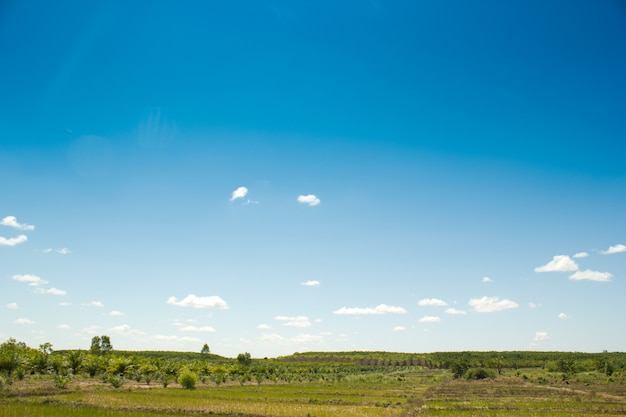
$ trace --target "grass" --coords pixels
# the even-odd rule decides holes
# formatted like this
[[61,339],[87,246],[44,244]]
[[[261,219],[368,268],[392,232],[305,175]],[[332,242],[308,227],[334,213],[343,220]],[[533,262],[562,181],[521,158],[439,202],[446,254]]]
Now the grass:
[[622,376],[610,382],[600,374],[587,374],[566,382],[556,375],[534,370],[478,381],[453,380],[449,372],[414,368],[387,372],[349,375],[339,381],[328,381],[277,383],[269,382],[257,383],[200,384],[193,390],[182,389],[176,383],[165,389],[157,385],[129,383],[117,389],[93,379],[76,377],[64,391],[56,388],[51,377],[28,377],[23,381],[17,381],[0,395],[0,417],[81,417],[85,416],[115,417],[196,416],[208,413],[215,417],[313,417],[343,416],[347,417],[478,416],[510,416],[519,417],[552,416],[613,416],[626,414],[626,379]]

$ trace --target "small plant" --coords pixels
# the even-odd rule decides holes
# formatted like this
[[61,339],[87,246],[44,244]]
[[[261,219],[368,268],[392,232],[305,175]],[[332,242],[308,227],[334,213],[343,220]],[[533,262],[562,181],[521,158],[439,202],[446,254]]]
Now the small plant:
[[170,384],[174,381],[174,377],[170,374],[166,373],[161,373],[158,375],[158,379],[161,384],[162,384],[163,388],[167,388],[169,384]]
[[181,374],[179,378],[179,384],[185,389],[194,389],[197,382],[197,375],[186,369],[181,372]]
[[107,381],[109,383],[115,388],[119,388],[125,383],[125,379],[123,375],[119,374],[109,374]]
[[55,387],[59,389],[66,389],[68,385],[72,378],[71,374],[65,375],[55,374],[53,379],[54,381]]

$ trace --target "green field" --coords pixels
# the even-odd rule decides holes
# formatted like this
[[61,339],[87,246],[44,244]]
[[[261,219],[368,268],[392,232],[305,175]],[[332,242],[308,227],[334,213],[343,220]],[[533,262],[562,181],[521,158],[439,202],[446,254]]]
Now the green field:
[[37,350],[10,340],[0,346],[0,417],[47,416],[105,416],[109,417],[188,416],[200,415],[253,417],[410,416],[593,416],[626,415],[626,355],[622,353],[522,352],[450,352],[421,354],[378,352],[307,352],[274,359],[253,359],[246,353],[232,359],[215,355],[169,352],[103,352],[73,351],[53,352],[44,344]]

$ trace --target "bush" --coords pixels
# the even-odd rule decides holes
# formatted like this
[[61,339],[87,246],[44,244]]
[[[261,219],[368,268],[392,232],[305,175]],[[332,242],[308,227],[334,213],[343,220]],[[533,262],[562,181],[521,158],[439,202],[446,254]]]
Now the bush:
[[472,380],[477,380],[489,378],[494,378],[495,376],[492,371],[487,370],[483,368],[472,368],[467,371],[464,375],[465,379]]
[[121,375],[110,374],[107,379],[107,382],[111,384],[114,388],[119,388],[124,384],[125,380],[125,378]]
[[54,381],[55,387],[59,389],[66,389],[68,385],[72,378],[73,377],[69,374],[67,375],[63,375],[55,374],[53,379]]
[[183,370],[180,375],[179,380],[179,384],[185,389],[194,389],[197,382],[197,375],[188,370]]

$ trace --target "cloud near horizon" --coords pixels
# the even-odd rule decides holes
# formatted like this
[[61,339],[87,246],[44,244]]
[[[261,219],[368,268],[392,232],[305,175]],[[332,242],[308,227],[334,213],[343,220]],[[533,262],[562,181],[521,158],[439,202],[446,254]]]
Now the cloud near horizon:
[[421,323],[433,323],[440,322],[441,320],[441,318],[437,316],[425,316],[419,319],[420,324]]
[[0,225],[11,227],[21,230],[27,231],[31,231],[35,229],[35,226],[33,225],[24,224],[20,224],[17,220],[15,216],[6,216],[0,221]]
[[35,291],[40,294],[63,295],[65,295],[68,293],[64,290],[59,289],[52,287],[50,288],[37,288]]
[[223,299],[218,296],[209,296],[199,297],[194,294],[189,294],[184,298],[179,301],[176,297],[173,296],[168,298],[167,304],[174,305],[182,307],[201,308],[210,308],[227,309],[229,308],[227,304]]
[[8,239],[2,236],[0,236],[0,246],[7,246],[11,247],[26,242],[28,239],[26,235],[19,235],[18,237],[12,238],[8,238]]
[[468,304],[473,307],[476,312],[485,313],[499,312],[508,309],[517,308],[519,305],[515,302],[511,300],[505,299],[499,299],[499,297],[489,297],[485,296],[481,298],[476,298],[470,299]]
[[440,307],[447,306],[446,302],[442,300],[434,298],[430,299],[423,299],[418,302],[419,307],[420,306],[436,306]]
[[275,320],[286,322],[282,325],[292,327],[309,327],[312,325],[307,316],[297,316],[293,317],[285,316],[276,316]]
[[449,308],[444,311],[446,314],[457,315],[465,315],[467,314],[466,311],[460,310],[453,308]]
[[395,306],[389,306],[385,304],[381,304],[377,306],[372,308],[361,308],[357,307],[353,308],[343,307],[333,312],[334,314],[341,315],[377,315],[390,313],[391,314],[404,314],[408,312],[404,308]]
[[48,283],[48,281],[44,280],[38,276],[33,274],[17,274],[12,276],[12,279],[16,281],[23,282],[27,282],[29,286],[37,286],[44,285]]
[[297,201],[302,204],[305,204],[309,206],[315,206],[320,205],[321,201],[316,195],[310,194],[308,195],[300,195],[297,197]]
[[305,286],[312,287],[321,285],[320,284],[320,282],[316,280],[310,280],[300,283],[300,285]]
[[535,272],[567,272],[574,271],[578,270],[578,266],[576,262],[572,260],[569,256],[565,255],[558,255],[553,257],[553,259],[545,265],[534,268]]
[[608,248],[606,251],[601,251],[602,254],[606,255],[619,253],[626,252],[626,245],[621,244],[617,244]]
[[203,326],[199,327],[193,326],[189,325],[191,326],[185,326],[179,329],[180,331],[185,332],[215,332],[215,328],[208,326]]
[[588,269],[584,271],[578,271],[573,274],[568,278],[571,280],[589,280],[599,282],[609,282],[613,277],[612,273],[604,272],[592,271]]

